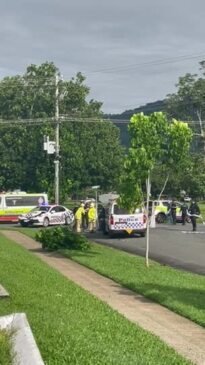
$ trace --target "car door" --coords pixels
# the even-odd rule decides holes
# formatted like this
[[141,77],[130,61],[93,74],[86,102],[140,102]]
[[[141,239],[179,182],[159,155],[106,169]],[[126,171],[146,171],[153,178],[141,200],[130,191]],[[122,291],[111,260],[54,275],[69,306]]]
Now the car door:
[[51,209],[49,213],[49,220],[50,224],[56,224],[56,218],[57,218],[56,214],[57,216],[56,207],[54,207],[52,208]]
[[63,224],[65,223],[65,208],[64,208],[60,206],[56,206],[52,208],[50,212],[50,224],[54,225]]
[[58,206],[58,214],[59,224],[65,224],[66,222],[66,217],[67,213],[66,215],[67,210],[66,208],[62,206]]

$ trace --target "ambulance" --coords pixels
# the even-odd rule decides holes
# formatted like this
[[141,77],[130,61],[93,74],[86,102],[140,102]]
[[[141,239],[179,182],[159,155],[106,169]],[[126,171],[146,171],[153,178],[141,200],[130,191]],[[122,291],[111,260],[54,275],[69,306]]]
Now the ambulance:
[[37,206],[43,205],[47,205],[48,203],[48,198],[47,194],[43,193],[28,193],[17,190],[18,191],[0,193],[0,222],[18,222],[18,219],[19,215],[28,213],[30,211]]
[[147,217],[143,209],[144,208],[137,208],[133,214],[130,214],[126,209],[119,207],[116,201],[111,201],[105,209],[105,218],[103,234],[107,234],[111,237],[118,234],[126,233],[130,235],[135,233],[140,235],[141,237],[145,237],[146,233],[147,225]]

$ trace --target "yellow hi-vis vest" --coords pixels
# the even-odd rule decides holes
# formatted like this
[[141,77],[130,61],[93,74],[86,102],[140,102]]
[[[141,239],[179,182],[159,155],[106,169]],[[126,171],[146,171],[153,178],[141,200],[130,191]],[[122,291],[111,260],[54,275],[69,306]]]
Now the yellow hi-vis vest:
[[85,210],[84,207],[79,207],[75,214],[75,219],[80,220],[82,219],[82,215],[85,214]]
[[91,221],[95,220],[96,218],[96,209],[93,207],[89,209],[88,214],[88,220]]

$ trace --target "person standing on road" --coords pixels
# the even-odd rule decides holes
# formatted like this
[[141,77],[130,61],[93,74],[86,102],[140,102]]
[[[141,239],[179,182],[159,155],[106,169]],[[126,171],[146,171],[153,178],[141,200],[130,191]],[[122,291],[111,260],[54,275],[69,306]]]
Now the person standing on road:
[[197,227],[197,223],[196,222],[197,218],[200,214],[200,209],[195,199],[193,199],[190,206],[188,211],[190,216],[191,221],[193,229],[193,232],[195,232]]
[[84,206],[85,212],[85,214],[83,216],[83,229],[86,230],[88,229],[88,216],[89,206],[89,202],[87,202],[89,201],[85,202],[85,208]]
[[181,204],[180,210],[182,214],[182,225],[185,225],[186,223],[188,208],[188,207],[185,201],[183,201],[182,206]]
[[92,233],[95,231],[96,227],[96,210],[94,206],[94,203],[90,203],[90,207],[88,211],[88,216],[89,228],[89,232]]
[[85,214],[84,205],[85,204],[81,203],[80,206],[75,213],[75,226],[76,232],[80,233],[82,228],[82,223],[83,215]]
[[176,213],[177,205],[175,199],[173,199],[171,203],[170,209],[171,211],[172,222],[175,226],[176,222]]

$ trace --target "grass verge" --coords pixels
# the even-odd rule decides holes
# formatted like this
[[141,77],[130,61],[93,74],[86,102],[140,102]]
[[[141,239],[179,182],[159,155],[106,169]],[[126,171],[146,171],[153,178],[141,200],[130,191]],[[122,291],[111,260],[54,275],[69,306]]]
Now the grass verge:
[[[179,314],[205,327],[205,276],[194,274],[169,267],[150,260],[150,269],[145,268],[144,258],[98,244],[91,243],[91,248],[85,252],[81,252],[74,250],[61,250],[62,254],[71,259],[103,275],[112,279],[122,285],[132,290],[145,296]],[[24,229],[20,228],[20,232],[35,238],[36,229]]]
[[12,365],[12,352],[10,338],[10,334],[3,330],[0,330],[0,364],[3,365]]
[[14,312],[25,312],[27,316],[45,362],[49,365],[93,365],[109,365],[113,364],[124,365],[138,364],[143,365],[159,365],[163,364],[176,365],[187,365],[191,363],[184,359],[158,339],[127,320],[109,307],[68,280],[27,251],[1,235],[0,252],[0,275],[2,284],[6,287],[11,295],[9,299],[0,302],[0,316]]
[[111,248],[105,247],[98,244],[92,244],[91,248],[85,252],[79,252],[67,250],[60,250],[65,256],[80,263],[105,276],[110,278],[124,286],[153,300],[161,304],[175,312],[205,327],[205,277],[200,275],[190,273],[174,269],[160,264],[150,260],[150,268],[145,268],[144,258],[132,255],[128,253]]

